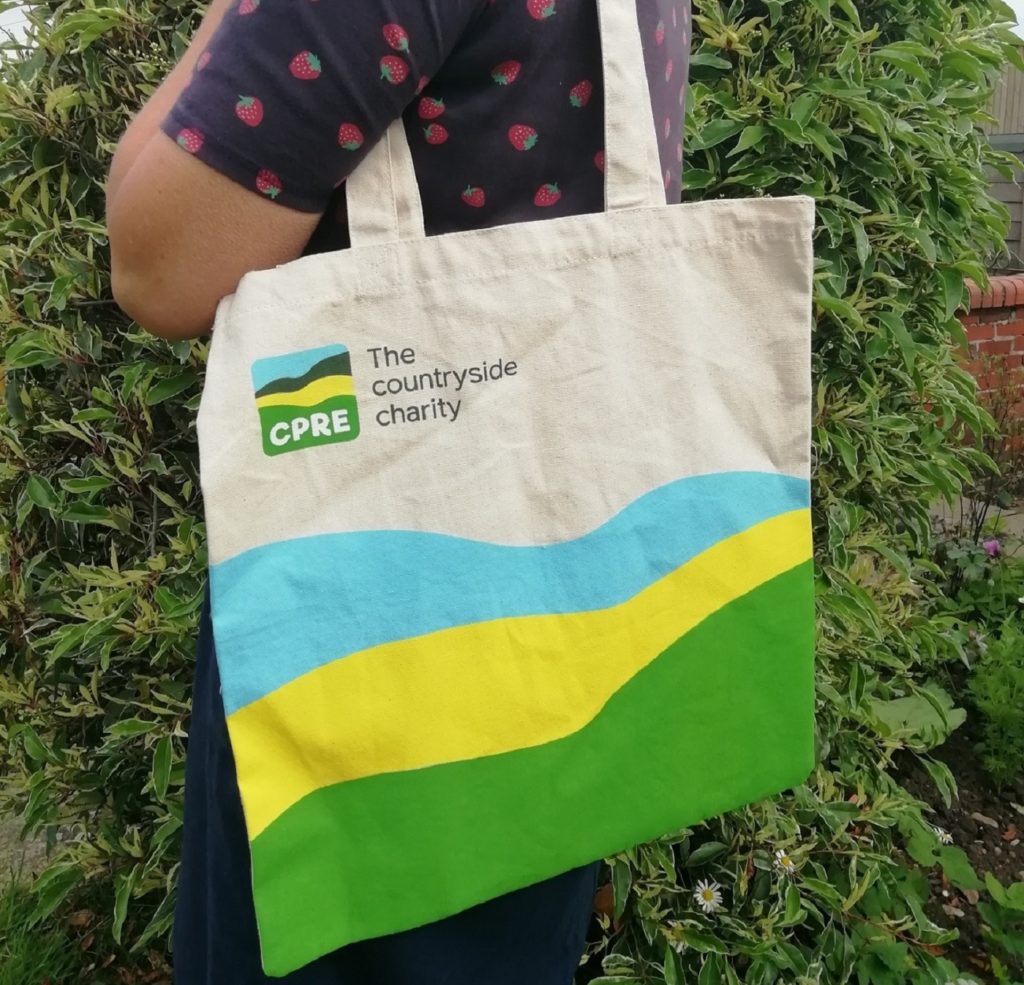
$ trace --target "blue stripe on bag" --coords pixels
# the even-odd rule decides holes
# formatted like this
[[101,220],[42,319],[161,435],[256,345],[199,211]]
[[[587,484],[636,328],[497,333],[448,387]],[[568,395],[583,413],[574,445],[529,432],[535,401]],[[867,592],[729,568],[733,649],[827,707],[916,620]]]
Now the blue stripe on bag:
[[[769,518],[810,505],[807,480],[774,473],[732,472],[682,478],[645,494],[596,529],[573,540],[548,545],[510,546],[415,531],[377,531],[310,536],[258,547],[211,568],[226,710],[229,714],[309,671],[368,647],[470,623],[514,616],[578,612],[619,604],[712,545]],[[316,589],[310,592],[309,572],[317,572]]]

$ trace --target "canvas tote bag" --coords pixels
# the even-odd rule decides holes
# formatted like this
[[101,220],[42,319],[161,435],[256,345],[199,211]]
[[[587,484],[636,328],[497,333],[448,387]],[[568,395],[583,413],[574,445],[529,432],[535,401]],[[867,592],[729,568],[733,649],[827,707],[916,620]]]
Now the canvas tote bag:
[[410,154],[401,122],[395,124],[348,181],[352,247],[248,274],[218,309],[198,425],[211,565],[212,617],[227,718],[251,848],[253,889],[265,971],[279,977],[349,942],[412,928],[799,783],[812,767],[812,590],[809,461],[813,198],[801,196],[665,205],[634,0],[600,0],[606,103],[606,212],[426,238]]

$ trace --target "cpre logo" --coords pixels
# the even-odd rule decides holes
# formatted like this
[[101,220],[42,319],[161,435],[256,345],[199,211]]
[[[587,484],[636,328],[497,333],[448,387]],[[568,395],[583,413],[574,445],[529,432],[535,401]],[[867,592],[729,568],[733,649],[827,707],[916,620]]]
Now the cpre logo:
[[359,435],[359,420],[348,349],[342,345],[331,345],[254,361],[251,371],[256,404],[260,418],[264,453],[275,455],[320,445],[354,440]]

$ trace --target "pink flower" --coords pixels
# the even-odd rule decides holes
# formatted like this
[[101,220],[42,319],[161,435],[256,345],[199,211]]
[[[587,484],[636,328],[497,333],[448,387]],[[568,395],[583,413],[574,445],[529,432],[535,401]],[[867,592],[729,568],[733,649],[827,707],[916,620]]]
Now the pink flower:
[[997,539],[993,538],[983,542],[983,548],[990,557],[997,557],[1001,552],[1001,544]]

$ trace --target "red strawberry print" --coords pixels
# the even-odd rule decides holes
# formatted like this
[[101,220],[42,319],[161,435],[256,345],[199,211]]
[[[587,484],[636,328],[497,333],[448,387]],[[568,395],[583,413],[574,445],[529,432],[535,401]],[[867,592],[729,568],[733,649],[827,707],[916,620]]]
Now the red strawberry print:
[[274,200],[281,191],[281,183],[277,175],[266,169],[261,169],[256,178],[256,184],[257,190]]
[[238,9],[238,13],[241,15],[247,15],[253,13],[259,7],[260,0],[241,0]]
[[660,46],[663,42],[665,37],[665,27],[663,21],[659,20],[656,26],[655,33],[655,43]]
[[561,197],[561,193],[556,183],[548,183],[540,187],[536,193],[534,199],[535,206],[544,207],[551,206],[559,201]]
[[338,134],[338,142],[341,147],[347,150],[352,151],[357,150],[364,142],[364,136],[359,127],[352,123],[346,122],[340,126]]
[[176,143],[190,153],[195,154],[201,149],[204,139],[203,135],[199,131],[192,128],[187,128],[179,131],[176,138]]
[[532,127],[521,124],[515,124],[508,130],[508,139],[515,148],[520,151],[527,151],[531,149],[536,145],[538,138],[538,134]]
[[485,194],[482,188],[471,186],[467,186],[461,196],[462,200],[467,204],[475,208],[481,208],[485,203]]
[[585,107],[589,102],[591,98],[593,90],[592,83],[588,80],[583,80],[575,85],[570,91],[569,98],[572,106],[578,108]]
[[290,72],[296,79],[309,80],[316,79],[321,73],[321,64],[316,55],[308,51],[304,51],[294,56],[289,65]]
[[211,59],[211,53],[208,51],[204,51],[200,56],[195,67],[198,72],[204,69]]
[[240,96],[235,108],[235,113],[238,118],[251,127],[258,126],[263,118],[263,106],[259,98],[250,96]]
[[677,143],[676,152],[677,161],[681,162],[683,157],[683,150],[681,142]]
[[668,82],[671,78],[673,71],[673,61],[669,59],[666,66],[665,75],[665,81]]
[[685,82],[680,86],[679,97],[679,104],[683,105],[685,98],[686,86]]
[[671,127],[671,122],[670,118],[666,117],[663,130],[665,139],[667,139],[669,135]]
[[532,17],[538,20],[546,19],[555,14],[555,0],[527,0],[527,7],[528,11]]
[[381,78],[395,85],[402,83],[409,76],[409,68],[406,62],[397,56],[389,55],[383,57],[380,61]]
[[445,110],[445,106],[443,100],[435,99],[431,97],[423,97],[420,101],[418,107],[418,114],[421,119],[428,120],[435,119],[443,114]]
[[667,169],[664,175],[664,185],[666,192],[668,189],[670,184],[671,178],[670,173]]
[[672,12],[672,25],[674,29],[677,27],[677,11],[675,7],[673,7]]
[[405,29],[399,25],[394,23],[384,24],[383,30],[383,34],[386,41],[389,46],[396,51],[407,52],[409,49],[409,38]]
[[429,76],[422,76],[419,81],[416,88],[415,92],[418,96],[426,87],[430,80]]
[[431,124],[423,130],[428,144],[437,145],[444,143],[449,137],[448,131],[441,124]]
[[598,170],[603,173],[605,168],[605,150],[600,150],[595,154],[594,163]]
[[507,85],[513,83],[518,77],[522,67],[520,62],[513,60],[509,60],[498,65],[492,70],[491,75],[492,79],[499,85]]

